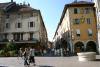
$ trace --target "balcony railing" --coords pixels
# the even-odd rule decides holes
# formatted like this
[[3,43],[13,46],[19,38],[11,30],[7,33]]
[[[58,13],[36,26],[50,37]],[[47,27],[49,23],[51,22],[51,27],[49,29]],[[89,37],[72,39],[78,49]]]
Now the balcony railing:
[[2,39],[0,42],[9,42],[9,40],[7,39]]
[[28,41],[39,41],[35,38],[28,38]]
[[[40,42],[36,39],[34,38],[30,38],[27,40],[22,40],[16,39],[12,40],[12,42],[17,43],[35,43]],[[8,39],[4,39],[0,41],[0,44],[4,44],[10,41]]]

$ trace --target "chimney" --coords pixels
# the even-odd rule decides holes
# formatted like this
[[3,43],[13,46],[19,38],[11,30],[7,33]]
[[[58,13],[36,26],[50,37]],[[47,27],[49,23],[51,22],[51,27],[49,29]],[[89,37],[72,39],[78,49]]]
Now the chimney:
[[10,1],[13,2],[13,0]]

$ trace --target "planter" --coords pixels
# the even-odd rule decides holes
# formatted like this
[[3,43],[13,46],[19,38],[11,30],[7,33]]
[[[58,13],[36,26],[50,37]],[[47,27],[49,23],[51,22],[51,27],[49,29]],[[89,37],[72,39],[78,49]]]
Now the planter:
[[78,57],[78,60],[81,61],[91,61],[96,60],[96,52],[79,52],[81,53],[77,53]]

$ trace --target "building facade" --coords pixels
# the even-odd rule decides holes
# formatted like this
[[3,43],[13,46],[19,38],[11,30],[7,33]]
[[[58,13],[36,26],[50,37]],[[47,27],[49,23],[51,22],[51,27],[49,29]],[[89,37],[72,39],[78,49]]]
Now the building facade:
[[41,14],[40,10],[35,9],[30,7],[30,4],[27,4],[27,5],[24,3],[17,4],[12,0],[11,2],[5,3],[0,3],[0,45],[2,46],[8,42],[9,40],[16,44],[19,47],[27,47],[32,46],[37,49],[43,48],[44,49],[47,44],[48,39],[47,37],[47,33],[43,19],[41,15]]
[[65,5],[60,21],[57,28],[53,39],[54,43],[55,49],[59,51],[57,52],[60,52],[61,55],[68,54],[68,53],[77,54],[77,52],[92,51],[98,52],[98,48],[97,33],[97,24],[95,11],[94,4],[95,3],[83,1],[75,1],[75,2],[68,4]]
[[95,4],[96,12],[97,18],[97,22],[98,34],[98,38],[99,50],[100,53],[100,0],[93,0]]

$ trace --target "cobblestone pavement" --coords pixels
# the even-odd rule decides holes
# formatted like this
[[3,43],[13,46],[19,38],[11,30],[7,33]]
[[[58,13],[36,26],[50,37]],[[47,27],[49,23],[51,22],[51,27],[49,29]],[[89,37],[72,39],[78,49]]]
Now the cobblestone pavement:
[[[95,61],[87,61],[89,62],[85,61],[87,62],[82,62],[78,61],[78,57],[77,56],[69,57],[35,57],[36,62],[36,66],[30,65],[30,67],[100,67],[100,55],[96,56],[97,60]],[[26,67],[23,65],[23,61],[20,57],[19,59],[15,57],[1,57],[0,60],[0,67]]]

